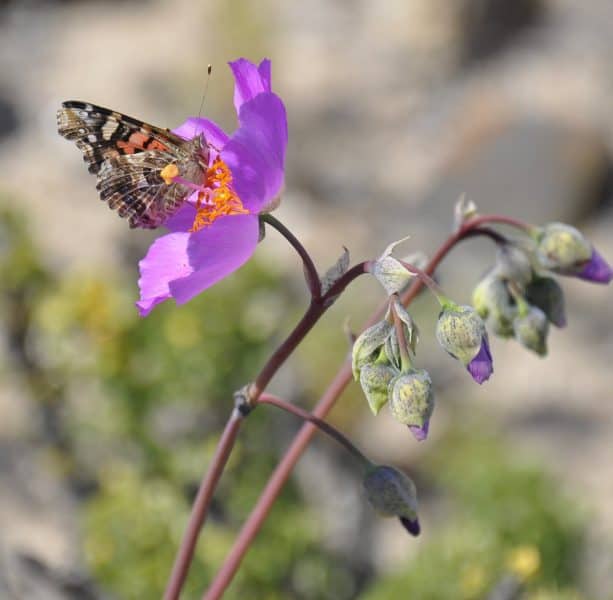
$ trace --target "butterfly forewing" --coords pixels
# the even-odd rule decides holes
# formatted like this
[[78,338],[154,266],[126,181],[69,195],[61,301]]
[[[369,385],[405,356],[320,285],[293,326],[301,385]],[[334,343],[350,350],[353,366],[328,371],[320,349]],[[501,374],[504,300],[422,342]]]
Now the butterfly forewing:
[[208,159],[208,148],[200,138],[186,141],[167,130],[156,127],[114,111],[80,101],[66,101],[58,112],[58,131],[64,137],[75,142],[82,151],[90,172],[97,175],[97,187],[103,200],[122,217],[127,218],[131,227],[154,228],[159,226],[178,210],[192,190],[184,185],[176,183],[166,184],[159,173],[170,163],[177,165],[180,174],[188,174],[188,180],[197,185],[203,182]]

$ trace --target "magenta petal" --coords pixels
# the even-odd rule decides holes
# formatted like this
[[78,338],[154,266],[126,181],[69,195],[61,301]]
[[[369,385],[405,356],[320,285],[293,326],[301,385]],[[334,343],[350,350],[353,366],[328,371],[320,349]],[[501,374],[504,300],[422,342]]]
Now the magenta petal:
[[609,284],[613,279],[613,270],[603,257],[594,249],[590,259],[576,276],[582,279],[598,283]]
[[261,93],[271,92],[271,61],[265,58],[258,66],[243,58],[230,62],[229,65],[233,73],[235,80],[234,103],[238,115],[243,104],[254,98]]
[[490,377],[493,372],[493,359],[489,347],[488,339],[485,335],[482,340],[482,344],[478,353],[467,366],[467,369],[475,381],[480,384],[484,383]]
[[212,160],[217,156],[215,151],[221,150],[230,138],[216,123],[208,119],[196,117],[190,117],[183,123],[171,131],[185,139],[191,139],[200,134],[204,134],[206,141],[212,149]]
[[139,263],[141,276],[139,280],[141,298],[137,305],[141,316],[145,316],[159,303],[171,297],[179,304],[184,303],[237,269],[251,257],[257,245],[259,233],[258,219],[256,215],[240,215],[220,218],[210,226],[196,233],[174,232],[156,239],[143,259]]
[[234,188],[245,207],[254,213],[258,213],[279,195],[284,181],[284,172],[285,154],[288,136],[286,113],[282,101],[273,93],[265,93],[259,95],[242,106],[239,116],[240,126],[223,149],[222,158],[232,172]]

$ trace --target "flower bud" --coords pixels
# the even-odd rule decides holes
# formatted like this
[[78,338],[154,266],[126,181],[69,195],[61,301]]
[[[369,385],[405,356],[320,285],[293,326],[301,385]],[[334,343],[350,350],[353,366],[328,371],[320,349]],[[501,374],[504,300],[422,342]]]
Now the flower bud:
[[528,310],[525,314],[517,316],[513,323],[516,339],[524,346],[542,356],[546,355],[547,351],[546,340],[549,326],[547,317],[543,311],[539,308],[534,306],[529,306]]
[[365,364],[373,362],[377,359],[377,352],[384,344],[392,329],[392,325],[387,321],[383,320],[368,328],[354,341],[352,352],[352,369],[356,382],[359,378],[360,370]]
[[496,260],[496,265],[493,272],[497,277],[515,282],[523,287],[532,279],[533,273],[532,265],[529,257],[524,250],[514,245],[506,244],[498,248]]
[[391,255],[395,247],[409,238],[405,237],[388,245],[380,257],[371,265],[371,272],[385,289],[388,295],[397,293],[403,290],[414,276],[398,260]]
[[439,317],[436,329],[436,335],[440,344],[449,354],[463,363],[475,381],[481,384],[488,379],[493,371],[493,365],[485,327],[483,321],[475,309],[469,306],[461,306],[453,305],[444,308]]
[[397,516],[408,532],[415,536],[419,534],[420,528],[417,513],[418,505],[416,487],[412,480],[401,471],[389,466],[376,466],[367,473],[363,481],[364,487],[368,500],[375,510],[384,516]]
[[388,365],[380,363],[370,363],[364,365],[361,369],[359,377],[359,381],[362,389],[366,397],[371,410],[375,417],[388,400],[388,391],[389,385],[392,380],[398,373],[395,369]]
[[475,308],[480,316],[487,320],[487,326],[497,335],[505,338],[513,336],[513,320],[517,315],[517,308],[505,282],[492,274],[487,276],[478,284],[473,292],[472,301]]
[[565,275],[576,275],[590,259],[593,251],[590,242],[576,229],[569,225],[561,223],[549,223],[540,230],[537,240],[536,257],[542,267],[553,272]]
[[385,256],[375,261],[371,269],[372,274],[373,274],[389,295],[402,291],[409,283],[413,276],[397,259],[391,256]]
[[535,277],[528,285],[525,290],[525,296],[528,303],[540,308],[545,314],[550,322],[559,327],[563,327],[566,325],[564,296],[562,289],[555,279],[548,277]]
[[432,382],[428,372],[422,369],[412,369],[399,375],[390,383],[389,388],[390,392],[389,399],[390,410],[395,419],[401,423],[409,426],[411,431],[418,441],[426,439],[429,427],[429,421],[434,408],[434,396],[432,388]]

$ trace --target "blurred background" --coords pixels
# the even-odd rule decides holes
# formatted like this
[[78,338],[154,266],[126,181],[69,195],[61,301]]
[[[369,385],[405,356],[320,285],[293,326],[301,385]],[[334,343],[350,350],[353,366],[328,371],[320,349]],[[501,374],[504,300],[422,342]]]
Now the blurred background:
[[[323,272],[347,245],[355,261],[377,256],[390,241],[411,234],[405,249],[431,253],[451,230],[454,200],[465,191],[484,213],[502,212],[537,224],[556,219],[580,226],[609,261],[613,260],[612,158],[613,154],[613,4],[608,0],[441,0],[187,1],[1,1],[0,6],[0,593],[2,599],[160,598],[198,484],[231,407],[231,393],[250,379],[302,312],[306,296],[297,257],[272,232],[246,267],[181,309],[168,303],[143,320],[136,317],[137,263],[153,236],[134,231],[101,204],[77,149],[56,134],[55,113],[61,101],[81,98],[171,129],[199,110],[208,62],[214,67],[203,112],[231,131],[235,125],[228,60],[272,58],[274,90],[286,101],[290,128],[286,192],[277,216],[304,241]],[[417,481],[423,534],[410,539],[395,520],[379,519],[364,502],[355,466],[342,450],[319,436],[304,456],[227,594],[227,598],[306,599],[613,599],[613,409],[612,405],[613,309],[610,289],[565,279],[569,326],[551,333],[546,361],[510,341],[493,340],[496,375],[481,388],[432,341],[437,307],[424,295],[412,309],[423,334],[417,361],[432,373],[438,400],[428,443],[418,444],[384,411],[375,419],[353,383],[330,416],[374,460],[402,467]],[[197,599],[221,561],[272,469],[301,423],[264,407],[250,416],[220,487],[183,597]],[[348,351],[342,322],[357,328],[382,295],[375,283],[364,279],[338,302],[275,380],[271,389],[310,408]],[[443,266],[439,281],[452,297],[463,303],[494,256],[491,242],[466,241]]]

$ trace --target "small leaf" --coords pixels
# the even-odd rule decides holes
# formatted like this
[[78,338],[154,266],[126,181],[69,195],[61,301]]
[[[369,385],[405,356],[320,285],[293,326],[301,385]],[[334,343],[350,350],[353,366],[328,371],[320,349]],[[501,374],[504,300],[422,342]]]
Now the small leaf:
[[348,249],[344,246],[344,251],[333,266],[321,277],[321,292],[323,296],[325,294],[347,270],[349,266],[350,256]]
[[477,214],[477,205],[471,200],[467,199],[466,194],[462,194],[455,204],[454,213],[454,226],[456,231],[460,229],[464,222]]

